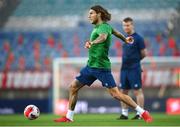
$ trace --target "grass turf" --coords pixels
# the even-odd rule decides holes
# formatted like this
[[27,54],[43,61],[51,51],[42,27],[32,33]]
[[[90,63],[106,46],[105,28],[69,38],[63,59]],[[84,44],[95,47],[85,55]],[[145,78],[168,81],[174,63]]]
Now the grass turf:
[[[26,119],[23,115],[1,115],[0,118],[0,126],[43,126],[180,126],[180,115],[170,115],[162,114],[158,113],[160,114],[152,114],[154,119],[154,122],[149,124],[144,122],[143,120],[116,120],[116,119],[118,116],[118,114],[77,114],[76,113],[75,118],[73,123],[57,123],[53,122],[53,119],[57,118],[60,116],[49,114],[41,114],[39,118],[35,120],[30,120]],[[132,117],[132,114],[129,116]]]

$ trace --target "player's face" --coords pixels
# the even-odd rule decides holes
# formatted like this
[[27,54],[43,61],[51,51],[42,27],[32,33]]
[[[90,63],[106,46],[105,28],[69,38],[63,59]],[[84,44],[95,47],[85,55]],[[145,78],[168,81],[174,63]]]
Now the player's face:
[[125,33],[130,34],[132,33],[133,29],[134,29],[133,24],[132,22],[123,22],[123,29]]
[[90,23],[95,24],[98,22],[98,15],[94,10],[90,9],[89,11],[88,18],[90,22]]

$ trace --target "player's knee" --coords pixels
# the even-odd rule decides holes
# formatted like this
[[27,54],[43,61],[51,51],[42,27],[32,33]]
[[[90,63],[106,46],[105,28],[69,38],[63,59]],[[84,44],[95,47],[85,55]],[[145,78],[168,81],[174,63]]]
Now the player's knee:
[[136,96],[143,95],[143,91],[140,89],[136,90],[134,90],[134,95]]
[[120,92],[116,91],[111,91],[110,93],[112,97],[116,99],[120,99],[121,97],[121,96]]
[[73,85],[72,83],[69,88],[69,91],[72,93],[74,93],[76,90],[74,86]]
[[75,81],[73,81],[70,86],[70,90],[73,94],[74,93],[78,91],[78,88]]
[[122,93],[128,95],[128,90],[121,90]]
[[112,97],[116,99],[120,99],[121,98],[119,94],[115,93],[111,95],[113,96]]

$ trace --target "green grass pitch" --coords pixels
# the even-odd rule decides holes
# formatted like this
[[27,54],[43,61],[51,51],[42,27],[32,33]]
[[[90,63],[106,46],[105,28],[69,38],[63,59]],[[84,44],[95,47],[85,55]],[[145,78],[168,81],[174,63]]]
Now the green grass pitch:
[[[172,126],[180,126],[180,115],[168,115],[160,113],[158,115],[157,113],[155,114],[156,113],[152,114],[154,119],[154,122],[149,124],[144,122],[143,120],[116,120],[116,118],[120,115],[116,114],[77,114],[76,113],[75,118],[73,123],[57,123],[53,122],[53,119],[57,118],[60,116],[49,114],[41,114],[39,118],[35,120],[29,120],[24,117],[22,113],[22,115],[0,115],[0,126],[27,126],[25,127],[34,126],[134,126]],[[132,117],[132,114],[129,116]]]

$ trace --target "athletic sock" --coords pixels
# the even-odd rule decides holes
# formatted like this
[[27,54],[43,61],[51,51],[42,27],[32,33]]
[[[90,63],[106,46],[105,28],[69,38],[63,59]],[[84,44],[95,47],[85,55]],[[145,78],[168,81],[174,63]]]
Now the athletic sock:
[[144,113],[145,110],[139,106],[138,105],[135,109],[140,115]]
[[141,116],[139,112],[138,112],[135,114]]
[[66,119],[67,118],[73,121],[74,111],[70,110],[69,109],[66,115]]
[[127,116],[128,116],[128,109],[126,109],[122,108],[122,115]]

